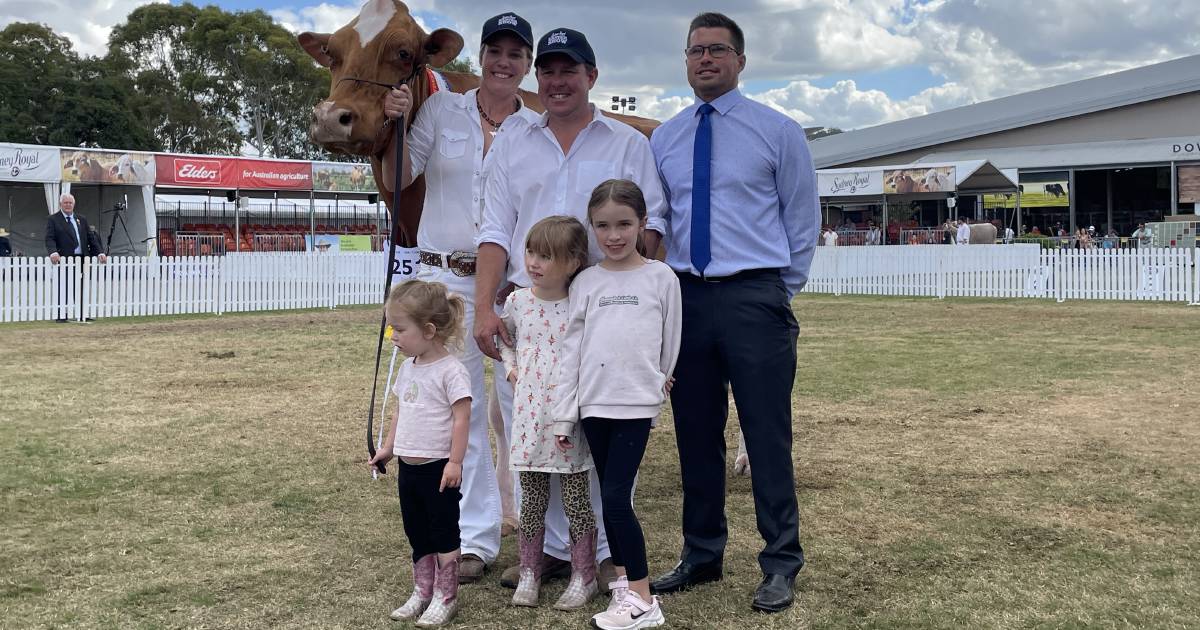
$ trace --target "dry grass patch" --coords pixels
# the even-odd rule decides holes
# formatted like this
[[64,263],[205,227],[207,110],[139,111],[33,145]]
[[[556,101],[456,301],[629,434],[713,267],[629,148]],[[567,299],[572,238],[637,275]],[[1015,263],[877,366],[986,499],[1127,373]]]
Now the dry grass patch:
[[[727,485],[730,534],[725,583],[664,599],[669,623],[675,628],[833,628],[1194,627],[1200,624],[1200,427],[1197,422],[1196,310],[1174,305],[802,296],[795,305],[802,326],[795,400],[795,455],[802,533],[810,565],[799,576],[799,606],[769,618],[748,612],[759,548],[749,479],[730,478]],[[372,483],[363,466],[363,416],[377,314],[372,308],[211,317],[103,321],[91,326],[5,325],[0,369],[6,376],[0,403],[0,612],[6,628],[343,628],[390,625],[385,616],[405,596],[410,585],[392,478]],[[647,531],[652,574],[670,567],[678,554],[680,496],[673,428],[668,420],[655,430],[639,484],[637,505]],[[483,584],[465,588],[461,628],[584,627],[589,616],[548,610],[563,583],[551,584],[538,611],[512,609],[493,569]],[[512,541],[506,541],[500,566],[515,560]]]

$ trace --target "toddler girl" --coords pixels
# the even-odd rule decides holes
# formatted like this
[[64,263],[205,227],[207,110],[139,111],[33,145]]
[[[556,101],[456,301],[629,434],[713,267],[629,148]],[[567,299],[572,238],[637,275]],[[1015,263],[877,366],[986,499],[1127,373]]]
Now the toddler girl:
[[408,357],[399,369],[393,386],[398,405],[383,446],[368,464],[371,468],[398,455],[398,491],[404,530],[412,548],[414,588],[409,600],[390,615],[395,620],[416,620],[419,626],[439,626],[449,621],[457,610],[458,571],[460,536],[458,524],[462,464],[467,446],[471,400],[470,378],[465,367],[446,347],[460,342],[466,305],[461,297],[449,294],[444,284],[412,280],[392,288],[386,307],[386,318],[393,329],[392,342]]

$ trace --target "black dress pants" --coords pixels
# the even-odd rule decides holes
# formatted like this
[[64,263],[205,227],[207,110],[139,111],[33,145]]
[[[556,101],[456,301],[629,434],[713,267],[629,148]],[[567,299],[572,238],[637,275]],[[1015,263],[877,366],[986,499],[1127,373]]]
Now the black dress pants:
[[758,557],[762,572],[794,576],[805,563],[799,538],[798,513],[793,469],[791,396],[796,367],[796,342],[799,330],[778,270],[754,270],[713,283],[689,274],[680,274],[683,317],[681,348],[674,375],[676,382],[671,393],[684,496],[682,519],[684,542],[681,560],[696,565],[722,560],[727,538],[725,503],[727,391],[731,386],[753,471],[752,483],[758,530],[766,545]]

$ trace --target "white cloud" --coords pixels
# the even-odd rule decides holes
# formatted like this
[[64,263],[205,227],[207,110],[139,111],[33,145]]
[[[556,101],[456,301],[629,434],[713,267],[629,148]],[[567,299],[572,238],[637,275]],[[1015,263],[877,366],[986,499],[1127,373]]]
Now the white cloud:
[[[1121,0],[754,0],[727,9],[746,32],[748,64],[741,80],[752,84],[763,81],[781,82],[784,87],[752,95],[808,124],[858,128],[1200,52],[1200,3],[1195,0],[1159,0],[1139,4]],[[687,90],[682,54],[688,23],[699,9],[689,0],[609,0],[603,3],[564,3],[545,0],[515,0],[507,6],[533,21],[535,37],[556,26],[574,27],[588,34],[599,59],[600,78],[593,95],[606,105],[611,94],[637,95],[641,114],[666,119],[692,101],[690,97],[664,96]],[[110,28],[147,0],[1,0],[0,26],[16,20],[43,22],[72,39],[83,54],[102,53]],[[271,12],[290,31],[333,31],[357,15],[361,0],[291,0],[291,5]],[[439,14],[438,24],[450,24],[467,39],[466,54],[474,60],[480,25],[499,7],[461,0],[410,0],[411,11]],[[863,89],[846,74],[886,77],[890,69],[924,67],[935,77],[912,96],[898,97],[877,89]],[[820,77],[836,81],[827,88],[813,84]]]
[[0,4],[0,29],[13,22],[32,22],[46,24],[57,33],[71,40],[77,52],[87,55],[103,55],[106,51],[108,38],[114,25],[124,21],[128,14],[140,6],[168,0],[108,0],[98,1],[48,0],[6,0]]
[[[268,11],[270,15],[284,28],[295,33],[308,31],[330,33],[347,24],[359,14],[363,3],[357,2],[342,4],[332,4],[323,2],[316,5],[294,8],[285,8]],[[429,28],[419,16],[414,16],[419,26],[428,32]],[[408,2],[411,11],[417,11],[421,3]]]

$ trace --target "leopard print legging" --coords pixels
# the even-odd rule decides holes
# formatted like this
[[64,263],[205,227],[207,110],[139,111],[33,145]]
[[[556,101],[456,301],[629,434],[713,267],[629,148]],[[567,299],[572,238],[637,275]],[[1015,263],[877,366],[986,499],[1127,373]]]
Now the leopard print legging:
[[[564,510],[568,520],[570,537],[575,540],[595,529],[596,523],[590,499],[590,489],[589,470],[576,473],[559,474],[560,486]],[[529,539],[534,538],[544,526],[549,503],[550,491],[550,473],[543,472],[519,471],[519,479],[521,490],[520,527],[522,535]]]

